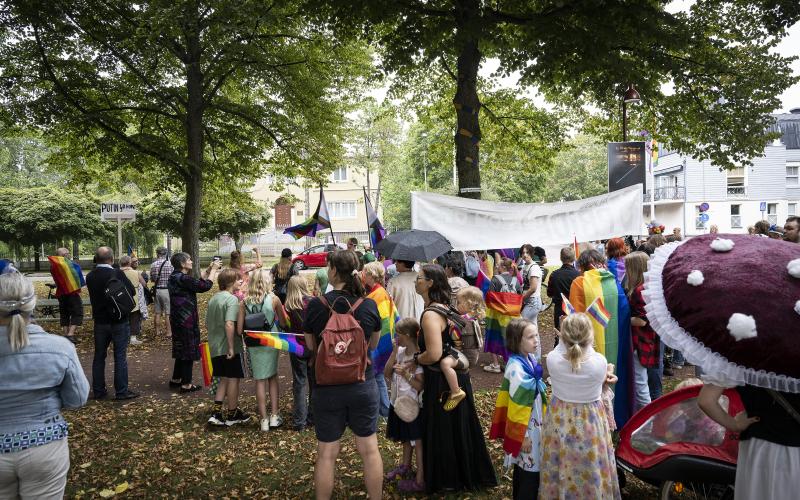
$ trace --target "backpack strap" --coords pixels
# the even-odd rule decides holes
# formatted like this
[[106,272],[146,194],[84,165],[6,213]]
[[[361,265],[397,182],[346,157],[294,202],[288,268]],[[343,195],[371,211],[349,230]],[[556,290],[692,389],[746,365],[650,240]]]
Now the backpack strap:
[[[343,295],[336,297],[333,302],[329,304],[324,295],[320,295],[319,298],[321,303],[328,308],[331,313],[336,313],[333,307],[338,300],[343,299],[348,302],[345,296]],[[350,306],[347,313],[353,314],[356,309],[360,306],[363,301],[363,298],[360,298]]]

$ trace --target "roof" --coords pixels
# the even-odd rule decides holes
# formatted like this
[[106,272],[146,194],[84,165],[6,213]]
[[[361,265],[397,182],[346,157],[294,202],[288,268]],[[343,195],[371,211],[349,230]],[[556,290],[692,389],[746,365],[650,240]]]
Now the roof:
[[795,108],[789,113],[773,115],[776,119],[775,124],[768,129],[771,132],[780,132],[782,136],[781,141],[787,149],[800,149],[800,108]]

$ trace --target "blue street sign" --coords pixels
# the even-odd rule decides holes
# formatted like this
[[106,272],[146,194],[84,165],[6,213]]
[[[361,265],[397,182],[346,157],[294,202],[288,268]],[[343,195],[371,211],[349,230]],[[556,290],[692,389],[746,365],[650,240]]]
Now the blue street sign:
[[765,212],[766,210],[766,202],[760,202],[760,210],[761,212]]
[[707,213],[701,213],[699,217],[702,222],[708,222],[710,217],[709,216]]

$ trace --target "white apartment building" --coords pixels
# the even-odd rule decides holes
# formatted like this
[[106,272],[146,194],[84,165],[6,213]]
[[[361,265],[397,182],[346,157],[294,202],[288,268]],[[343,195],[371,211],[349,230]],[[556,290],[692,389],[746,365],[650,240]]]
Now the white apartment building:
[[[645,222],[654,219],[665,226],[668,235],[674,227],[682,227],[683,234],[689,236],[707,233],[710,226],[715,223],[721,233],[747,233],[747,227],[762,219],[781,226],[789,215],[797,215],[800,201],[800,108],[794,108],[789,113],[776,115],[773,130],[781,133],[781,138],[766,146],[762,157],[754,158],[752,166],[736,168],[728,171],[722,170],[707,160],[703,161],[662,150],[652,176],[648,176],[643,208]],[[702,220],[700,206],[703,202],[709,205],[707,223]],[[652,206],[655,217],[651,217],[651,194],[654,199]]]

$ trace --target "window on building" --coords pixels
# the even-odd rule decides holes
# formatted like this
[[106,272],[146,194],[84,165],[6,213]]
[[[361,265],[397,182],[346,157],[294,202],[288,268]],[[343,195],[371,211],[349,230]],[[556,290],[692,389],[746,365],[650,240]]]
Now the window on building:
[[789,216],[793,216],[797,215],[797,203],[788,203],[788,210],[787,215]]
[[742,228],[741,217],[741,205],[736,204],[730,206],[731,221],[731,228]]
[[787,162],[786,167],[786,184],[792,186],[796,186],[799,184],[798,180],[800,168],[800,162]]
[[343,219],[346,218],[356,218],[356,201],[346,201],[344,202],[329,202],[328,205],[330,213],[331,218]]
[[767,206],[767,219],[770,224],[777,224],[778,220],[777,209],[777,203],[768,203]]
[[342,166],[337,168],[332,172],[331,177],[333,182],[347,182],[347,167]]
[[727,192],[729,197],[743,197],[746,195],[745,184],[745,167],[737,167],[727,171]]

